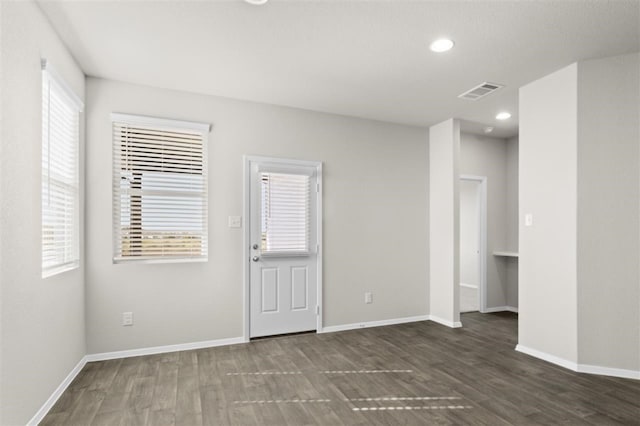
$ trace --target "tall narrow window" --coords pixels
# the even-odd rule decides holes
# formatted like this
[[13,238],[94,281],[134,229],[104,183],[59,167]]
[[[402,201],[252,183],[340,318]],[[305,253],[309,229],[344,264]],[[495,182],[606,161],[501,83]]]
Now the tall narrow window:
[[274,255],[283,254],[304,255],[309,253],[309,225],[310,177],[305,175],[261,172],[261,200],[262,206],[261,217],[261,251],[263,255]]
[[82,103],[77,97],[58,76],[47,61],[42,60],[42,135],[41,230],[42,276],[47,277],[79,266],[79,262],[79,131],[79,115],[83,107]]
[[114,220],[114,261],[186,261],[207,259],[207,138],[210,126],[205,124],[160,119],[120,114],[112,114],[114,168],[113,173]]

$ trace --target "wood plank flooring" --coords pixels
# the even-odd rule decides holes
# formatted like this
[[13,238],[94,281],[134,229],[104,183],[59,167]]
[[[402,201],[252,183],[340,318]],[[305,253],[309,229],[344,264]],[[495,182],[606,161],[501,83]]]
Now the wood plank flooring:
[[515,351],[518,315],[507,313],[485,314],[467,313],[462,316],[463,329],[450,329],[432,322],[422,322],[325,334],[310,334],[269,338],[238,345],[98,362],[88,363],[44,419],[40,425],[445,425],[595,425],[640,425],[640,381],[574,373]]

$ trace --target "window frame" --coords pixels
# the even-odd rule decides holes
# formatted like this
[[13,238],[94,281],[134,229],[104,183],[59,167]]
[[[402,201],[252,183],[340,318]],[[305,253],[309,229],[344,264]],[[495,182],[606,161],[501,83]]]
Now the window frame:
[[[80,204],[81,189],[80,174],[81,115],[84,108],[83,102],[59,75],[50,62],[43,58],[41,62],[41,94],[42,98],[41,111],[41,155],[40,165],[41,171],[40,192],[41,206],[40,210],[41,220],[41,278],[48,278],[80,267],[81,254],[80,239],[80,223],[81,219]],[[74,127],[70,136],[51,138],[52,118],[51,113],[52,97],[66,109],[73,113],[64,117]],[[45,267],[45,249],[50,250],[51,244],[45,243],[45,227],[57,228],[62,234],[63,247],[57,255],[63,258],[55,263]],[[62,194],[72,201],[66,203],[72,206],[70,213],[65,207],[63,213],[56,215],[55,219],[46,221],[44,217],[50,217],[52,212],[46,208],[45,200],[56,194]],[[72,177],[56,177],[54,171],[71,171]],[[52,190],[51,181],[57,182],[58,191]],[[60,222],[72,224],[60,227]],[[52,143],[58,144],[52,151]],[[68,112],[57,109],[57,113]]]
[[[209,217],[208,170],[208,139],[211,128],[211,124],[121,113],[114,113],[110,114],[112,134],[112,204],[113,208],[112,227],[113,236],[112,245],[112,260],[113,264],[142,263],[175,263],[208,262],[208,241],[209,237],[208,222]],[[204,229],[201,235],[204,242],[204,249],[199,256],[188,255],[182,256],[161,254],[133,256],[123,256],[121,251],[122,225],[121,218],[122,208],[118,209],[120,205],[119,197],[121,197],[120,181],[121,175],[116,175],[118,167],[116,153],[118,147],[114,127],[116,123],[134,126],[139,126],[154,131],[175,131],[195,132],[200,135],[202,146],[202,161],[203,185],[202,198],[204,205],[202,212]]]

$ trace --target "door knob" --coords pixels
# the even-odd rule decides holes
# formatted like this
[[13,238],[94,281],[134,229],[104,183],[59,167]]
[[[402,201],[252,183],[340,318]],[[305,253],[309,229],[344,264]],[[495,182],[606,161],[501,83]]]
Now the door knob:
[[258,256],[255,256],[251,259],[255,262],[258,262],[259,258]]
[[257,250],[259,248],[258,244],[255,244],[251,247],[255,250]]

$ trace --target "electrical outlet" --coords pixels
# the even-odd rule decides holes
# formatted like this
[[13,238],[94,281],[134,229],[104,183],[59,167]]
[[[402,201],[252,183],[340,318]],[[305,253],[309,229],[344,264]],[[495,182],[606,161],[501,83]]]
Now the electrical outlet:
[[365,304],[371,304],[372,302],[372,293],[370,292],[366,292],[365,295]]
[[123,312],[122,315],[122,326],[132,326],[133,324],[133,313],[131,312]]

